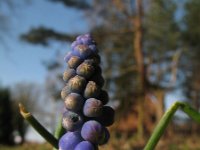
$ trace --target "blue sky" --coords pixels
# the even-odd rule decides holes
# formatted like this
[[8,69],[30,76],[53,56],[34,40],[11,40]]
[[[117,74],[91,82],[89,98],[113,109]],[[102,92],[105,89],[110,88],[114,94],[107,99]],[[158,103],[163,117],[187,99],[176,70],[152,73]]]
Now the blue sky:
[[[34,27],[44,26],[46,27],[55,29],[57,31],[67,33],[87,33],[89,29],[88,30],[88,25],[83,13],[75,9],[69,8],[60,3],[53,3],[46,0],[39,0],[35,1],[31,0],[29,5],[22,2],[26,0],[22,0],[17,3],[18,7],[13,10],[9,11],[5,8],[3,13],[9,16],[10,19],[8,23],[10,24],[9,28],[10,28],[9,32],[0,33],[6,43],[6,47],[0,40],[0,86],[11,86],[17,83],[22,82],[32,82],[37,83],[42,85],[48,72],[42,63],[42,61],[47,61],[53,58],[58,50],[63,54],[63,59],[65,54],[70,49],[70,45],[66,43],[52,43],[51,46],[46,47],[39,45],[33,45],[20,40],[19,38],[20,34],[25,33]],[[27,139],[29,140],[44,141],[39,134],[35,132],[31,127],[30,130],[27,134]],[[12,1],[16,2],[15,0]]]
[[21,5],[17,7],[14,11],[14,13],[10,13],[10,31],[8,36],[4,35],[5,40],[7,45],[6,47],[0,42],[0,71],[1,69],[0,78],[0,84],[4,86],[9,86],[19,82],[34,82],[43,83],[46,75],[46,70],[42,63],[43,60],[48,60],[54,57],[56,50],[60,50],[63,54],[67,52],[70,48],[68,44],[59,43],[55,44],[55,43],[48,47],[44,47],[40,45],[32,45],[23,41],[19,40],[19,35],[28,31],[33,27],[43,26],[67,33],[73,33],[74,31],[77,33],[84,33],[88,32],[88,27],[87,22],[82,12],[75,9],[69,8],[60,3],[52,3],[46,0],[39,1],[30,1],[30,5],[26,4]]

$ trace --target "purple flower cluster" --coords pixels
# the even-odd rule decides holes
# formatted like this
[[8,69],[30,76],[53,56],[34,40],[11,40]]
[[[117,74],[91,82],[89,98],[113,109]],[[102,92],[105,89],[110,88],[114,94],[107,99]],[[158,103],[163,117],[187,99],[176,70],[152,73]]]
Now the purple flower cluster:
[[104,90],[102,88],[104,84],[104,79],[102,76],[102,71],[100,65],[100,58],[97,47],[96,43],[93,39],[90,34],[86,34],[78,36],[71,46],[72,50],[66,55],[64,59],[68,65],[68,67],[63,75],[63,79],[66,83],[65,87],[61,90],[61,96],[64,101],[65,106],[66,110],[63,114],[62,123],[67,132],[60,138],[59,143],[59,150],[94,150],[98,149],[98,145],[102,145],[107,143],[110,137],[109,132],[106,127],[112,125],[114,121],[114,110],[109,106],[105,106],[108,102],[108,93]]

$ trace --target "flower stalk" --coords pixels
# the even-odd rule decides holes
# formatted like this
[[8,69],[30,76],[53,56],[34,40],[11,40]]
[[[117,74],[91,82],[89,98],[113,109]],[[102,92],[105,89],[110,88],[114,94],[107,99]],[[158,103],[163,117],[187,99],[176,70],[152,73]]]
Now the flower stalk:
[[62,117],[61,117],[57,125],[54,136],[55,136],[56,139],[60,139],[61,137],[66,131],[63,127],[62,124]]
[[[40,135],[54,147],[58,149],[58,140],[49,132],[43,127],[31,113],[27,111],[23,105],[21,104],[19,104],[19,107],[20,113],[25,120],[37,131]],[[60,132],[56,131],[58,132],[57,135],[58,136],[59,134],[58,133]]]

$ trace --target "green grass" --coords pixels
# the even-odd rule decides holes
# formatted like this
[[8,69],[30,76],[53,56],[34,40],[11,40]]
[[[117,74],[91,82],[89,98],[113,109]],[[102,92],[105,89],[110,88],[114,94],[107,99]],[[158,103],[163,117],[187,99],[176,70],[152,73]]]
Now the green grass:
[[45,144],[31,143],[25,143],[25,144],[17,146],[4,146],[0,145],[0,150],[52,150],[52,146],[46,143]]

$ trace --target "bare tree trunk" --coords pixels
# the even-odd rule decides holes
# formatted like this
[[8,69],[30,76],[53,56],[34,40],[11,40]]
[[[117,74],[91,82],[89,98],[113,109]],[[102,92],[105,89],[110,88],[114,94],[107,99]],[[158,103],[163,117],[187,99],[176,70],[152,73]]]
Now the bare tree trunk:
[[143,114],[144,108],[143,110],[144,106],[145,90],[145,73],[144,58],[142,46],[143,31],[142,28],[142,17],[143,13],[142,4],[142,0],[136,0],[136,15],[133,20],[134,29],[135,29],[133,41],[134,47],[134,54],[136,62],[138,74],[139,88],[140,93],[144,96],[140,96],[138,110],[138,115],[139,113],[138,120],[138,124],[137,129],[138,133],[138,137],[141,138],[143,137],[143,124],[144,112]]
[[133,22],[135,31],[134,34],[135,34],[134,37],[133,41],[134,47],[134,54],[137,65],[137,68],[140,76],[138,77],[140,77],[141,91],[144,91],[145,85],[145,75],[144,71],[145,73],[144,61],[144,57],[142,47],[143,43],[142,42],[143,37],[142,20],[142,0],[136,0],[136,15]]

